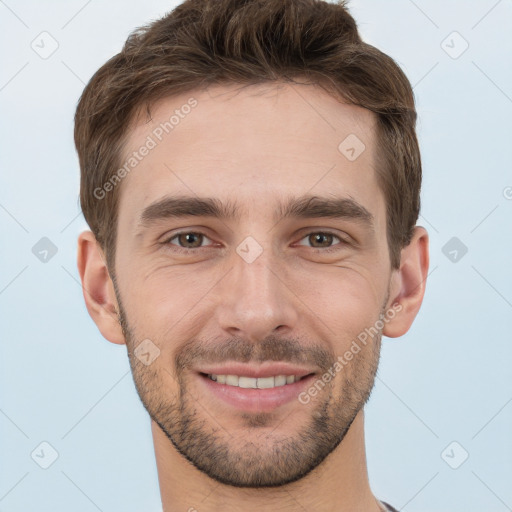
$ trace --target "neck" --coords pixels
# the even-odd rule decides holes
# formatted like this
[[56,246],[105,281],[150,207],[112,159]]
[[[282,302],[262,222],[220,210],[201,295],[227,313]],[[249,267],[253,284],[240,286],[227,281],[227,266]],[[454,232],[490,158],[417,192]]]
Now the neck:
[[380,512],[382,508],[378,501],[372,494],[368,480],[364,439],[364,411],[360,410],[342,442],[322,463],[302,479],[283,486],[272,488],[242,488],[229,486],[215,481],[197,469],[177,451],[156,423],[152,422],[152,429],[162,502],[164,512],[233,512],[238,511],[253,512],[272,509],[287,512],[302,512],[306,510],[321,510],[327,512]]

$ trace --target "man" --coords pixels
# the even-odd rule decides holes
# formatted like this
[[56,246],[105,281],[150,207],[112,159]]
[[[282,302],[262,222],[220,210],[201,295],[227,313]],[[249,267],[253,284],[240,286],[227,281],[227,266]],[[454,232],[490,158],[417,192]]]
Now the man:
[[364,441],[364,406],[370,395],[378,365],[382,336],[399,337],[408,331],[422,303],[428,266],[428,235],[417,223],[420,204],[421,162],[415,130],[416,115],[412,90],[407,78],[391,58],[361,41],[355,23],[344,5],[312,0],[187,0],[165,17],[130,35],[122,51],[96,72],[81,96],[75,119],[75,139],[81,167],[81,205],[90,229],[78,239],[78,265],[88,311],[106,340],[126,346],[139,397],[150,415],[164,511],[300,511],[373,512],[396,509],[374,497],[368,481]]

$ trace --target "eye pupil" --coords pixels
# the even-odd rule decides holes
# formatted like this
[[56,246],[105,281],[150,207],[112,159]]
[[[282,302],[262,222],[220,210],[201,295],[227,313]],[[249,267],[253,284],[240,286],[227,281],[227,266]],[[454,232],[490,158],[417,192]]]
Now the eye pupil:
[[[192,244],[192,247],[197,247],[201,245],[201,235],[198,233],[186,233],[184,234],[180,234],[179,237],[179,241],[180,245]],[[196,239],[194,244],[194,238]],[[199,243],[196,242],[199,241]]]
[[[333,235],[326,233],[318,233],[313,235],[314,241],[315,239],[314,243],[319,242],[320,242],[321,246],[327,246],[331,244],[332,242]],[[324,239],[324,242],[322,245],[322,239]],[[326,240],[327,242],[326,244],[325,242]]]
[[[179,246],[186,248],[197,248],[202,246],[203,234],[199,232],[185,232],[177,235],[176,236]],[[326,248],[331,246],[335,236],[327,232],[317,232],[309,235],[309,241],[313,247],[322,248]]]

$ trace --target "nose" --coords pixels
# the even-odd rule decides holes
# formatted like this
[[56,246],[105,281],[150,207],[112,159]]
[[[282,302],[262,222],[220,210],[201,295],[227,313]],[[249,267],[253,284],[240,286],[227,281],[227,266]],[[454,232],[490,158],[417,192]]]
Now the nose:
[[289,282],[289,273],[284,271],[283,264],[276,255],[272,255],[270,249],[266,249],[256,260],[249,263],[235,253],[233,259],[233,267],[227,275],[218,291],[217,314],[219,325],[225,332],[232,336],[242,337],[252,342],[258,342],[270,335],[290,333],[296,325],[298,317],[297,305],[298,301],[294,295]]

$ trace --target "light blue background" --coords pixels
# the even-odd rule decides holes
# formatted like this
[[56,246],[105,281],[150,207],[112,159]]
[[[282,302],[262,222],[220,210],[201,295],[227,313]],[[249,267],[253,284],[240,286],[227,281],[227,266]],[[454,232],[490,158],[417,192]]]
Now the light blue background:
[[[424,164],[423,208],[419,223],[429,229],[431,244],[431,271],[423,307],[410,333],[398,340],[384,339],[381,366],[366,417],[369,476],[374,494],[406,512],[497,512],[512,510],[512,346],[510,332],[512,314],[512,199],[512,125],[512,1],[388,1],[352,0],[350,7],[365,40],[391,55],[401,65],[414,86],[420,119],[418,129]],[[0,73],[1,145],[0,217],[2,232],[0,271],[1,350],[0,359],[0,511],[147,512],[161,510],[149,419],[135,392],[124,347],[104,341],[85,309],[76,266],[76,238],[86,226],[78,206],[79,170],[72,138],[74,108],[84,86],[98,67],[119,50],[131,30],[170,11],[176,3],[160,1],[130,2],[6,0],[0,3],[1,69]],[[42,441],[48,441],[60,454],[55,463],[44,471],[29,456]],[[58,40],[59,48],[46,61],[33,51],[30,43],[44,30]],[[455,30],[470,44],[456,60],[450,57],[440,44]],[[38,260],[30,249],[44,236],[58,246],[58,253],[45,264]],[[468,247],[468,252],[455,264],[444,255],[441,248],[455,235]],[[461,445],[448,452],[453,462],[466,450],[470,456],[457,470],[450,467],[440,455],[453,440]],[[446,40],[457,52],[463,40]]]

